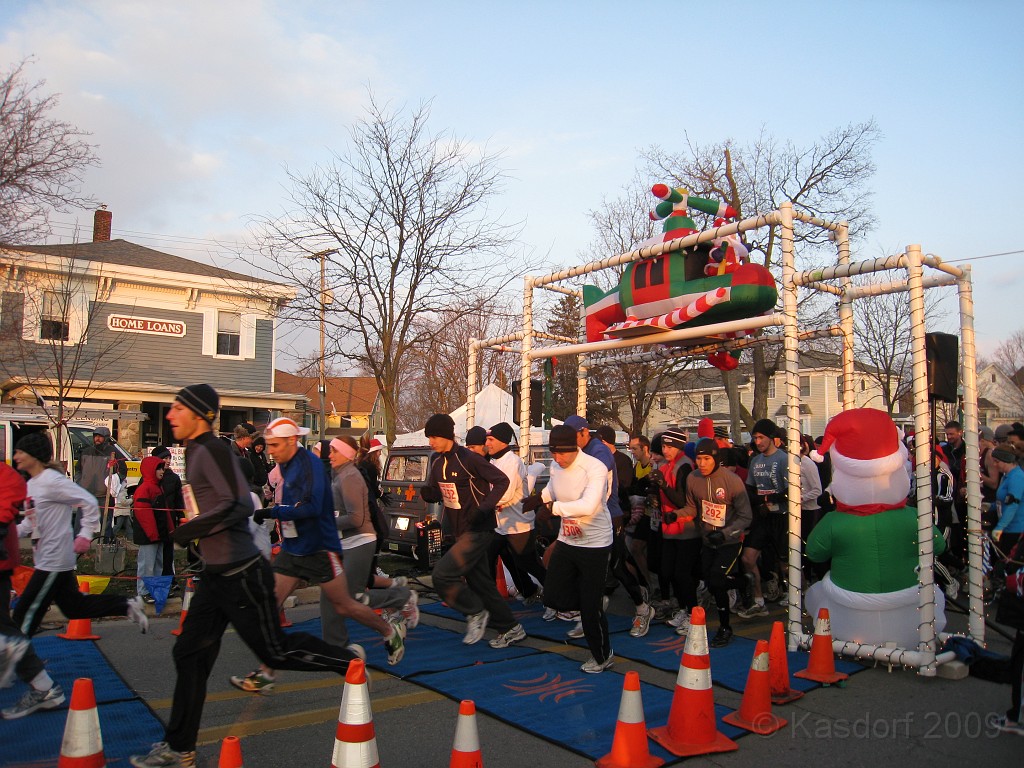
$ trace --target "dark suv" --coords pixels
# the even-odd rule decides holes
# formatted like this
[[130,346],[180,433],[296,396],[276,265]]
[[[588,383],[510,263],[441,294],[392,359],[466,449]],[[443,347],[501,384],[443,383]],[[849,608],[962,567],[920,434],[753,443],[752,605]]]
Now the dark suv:
[[[443,520],[443,507],[440,503],[426,504],[419,494],[427,479],[432,451],[428,446],[401,446],[390,449],[382,474],[381,490],[389,495],[390,504],[382,508],[388,522],[388,535],[383,547],[386,551],[413,557],[429,566],[432,554],[436,556],[440,548],[441,524]],[[431,538],[436,539],[435,546],[431,545]]]

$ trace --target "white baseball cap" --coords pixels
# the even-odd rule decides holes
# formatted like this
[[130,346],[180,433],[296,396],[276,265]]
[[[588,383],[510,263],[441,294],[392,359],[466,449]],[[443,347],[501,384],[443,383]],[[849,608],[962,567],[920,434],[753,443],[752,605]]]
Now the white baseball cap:
[[291,419],[285,417],[281,417],[270,422],[264,430],[263,435],[266,438],[280,438],[300,436],[309,434],[311,430],[305,427],[300,427]]

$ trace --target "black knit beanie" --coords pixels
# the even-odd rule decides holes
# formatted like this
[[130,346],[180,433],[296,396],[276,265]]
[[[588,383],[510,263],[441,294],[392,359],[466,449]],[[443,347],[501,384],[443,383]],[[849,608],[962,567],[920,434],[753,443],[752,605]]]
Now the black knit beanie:
[[196,384],[184,387],[177,394],[175,399],[187,407],[209,423],[213,423],[219,408],[219,395],[209,384]]
[[507,444],[512,444],[515,440],[515,434],[512,426],[506,422],[501,422],[491,427],[488,434],[500,442]]
[[53,457],[53,448],[49,437],[43,431],[37,431],[26,435],[19,439],[14,448],[31,456],[45,464],[49,463]]
[[450,415],[444,414],[435,414],[426,421],[424,429],[425,437],[437,437],[454,441],[454,422]]
[[751,435],[757,434],[761,434],[772,439],[776,435],[777,426],[771,419],[763,418],[756,422],[751,432]]
[[695,451],[695,456],[705,455],[710,456],[714,459],[715,463],[713,471],[717,470],[721,463],[721,459],[717,442],[711,438],[703,438],[696,444]]
[[549,449],[551,453],[562,452],[569,452],[577,450],[578,446],[576,437],[577,431],[569,426],[563,424],[554,426],[549,433]]
[[482,426],[474,426],[467,431],[465,442],[466,446],[475,445],[477,446],[486,444],[487,432]]

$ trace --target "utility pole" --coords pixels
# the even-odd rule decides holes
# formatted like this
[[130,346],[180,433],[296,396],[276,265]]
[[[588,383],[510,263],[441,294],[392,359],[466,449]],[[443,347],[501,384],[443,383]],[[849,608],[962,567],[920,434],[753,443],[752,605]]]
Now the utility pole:
[[320,347],[319,352],[319,379],[318,383],[319,401],[319,436],[322,441],[326,436],[326,371],[325,346],[326,306],[333,301],[328,297],[326,285],[326,263],[327,257],[338,253],[338,249],[326,249],[311,254],[306,258],[313,259],[318,259],[320,263],[319,302]]

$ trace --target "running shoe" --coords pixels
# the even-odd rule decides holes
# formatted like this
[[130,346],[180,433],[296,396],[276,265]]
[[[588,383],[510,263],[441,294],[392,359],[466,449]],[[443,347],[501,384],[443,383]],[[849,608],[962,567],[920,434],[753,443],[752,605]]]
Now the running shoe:
[[149,620],[145,610],[142,598],[137,596],[127,601],[126,616],[133,622],[138,624],[142,633],[147,633],[149,625]]
[[66,699],[64,692],[58,684],[54,683],[48,691],[40,691],[30,688],[14,706],[2,710],[2,718],[10,720],[22,718],[40,709],[54,709],[62,705]]
[[649,631],[650,625],[655,615],[655,609],[649,605],[645,604],[638,607],[630,632],[631,637],[644,637]]
[[418,607],[418,594],[415,590],[411,590],[408,601],[402,609],[401,614],[404,619],[407,629],[413,629],[418,625],[420,618],[420,611]]
[[477,643],[483,638],[486,631],[489,615],[488,611],[484,610],[479,613],[469,616],[467,620],[467,630],[463,640],[464,644],[471,645]]
[[269,693],[274,687],[277,680],[258,669],[243,677],[237,676],[231,676],[229,679],[232,685],[241,690],[246,692],[259,693]]
[[388,622],[393,629],[392,635],[385,639],[385,645],[388,655],[388,664],[393,666],[399,663],[404,656],[405,650],[404,638],[406,633],[406,628],[403,620],[399,619]]
[[196,764],[196,751],[178,752],[171,749],[165,741],[153,744],[150,754],[130,756],[130,763],[137,768],[194,768]]
[[581,671],[590,674],[599,674],[612,666],[614,662],[614,653],[610,651],[608,657],[602,662],[597,662],[595,658],[591,657],[580,666]]
[[493,639],[489,643],[490,647],[497,649],[508,647],[526,638],[526,632],[520,623],[516,625],[504,633]]

